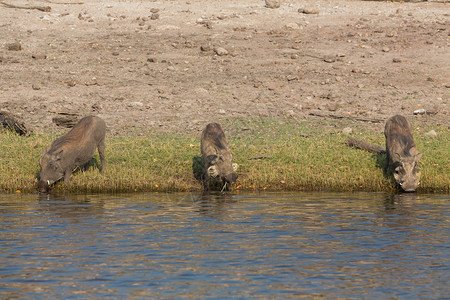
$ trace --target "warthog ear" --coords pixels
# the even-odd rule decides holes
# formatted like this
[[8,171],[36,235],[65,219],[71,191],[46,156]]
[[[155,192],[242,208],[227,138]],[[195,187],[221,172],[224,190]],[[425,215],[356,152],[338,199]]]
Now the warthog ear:
[[393,159],[394,157],[396,161],[401,161],[401,155],[400,154],[396,152],[395,154],[394,152],[394,156]]
[[219,176],[219,174],[217,170],[217,167],[215,166],[210,166],[207,170],[208,173],[210,177],[211,177],[215,178]]
[[206,158],[206,162],[208,165],[213,163],[217,158],[217,155],[208,155]]
[[60,150],[60,151],[54,154],[55,160],[60,160],[62,159],[62,155],[64,150]]
[[236,163],[232,163],[232,167],[234,172],[236,172],[239,167],[240,166]]
[[421,158],[423,154],[424,153],[417,153],[415,156],[416,161],[419,161]]

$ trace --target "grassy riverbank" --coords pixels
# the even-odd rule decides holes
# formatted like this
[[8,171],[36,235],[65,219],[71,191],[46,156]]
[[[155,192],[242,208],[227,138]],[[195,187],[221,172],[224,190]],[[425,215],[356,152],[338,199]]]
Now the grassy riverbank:
[[[240,165],[238,182],[231,190],[290,191],[298,190],[319,191],[396,191],[391,179],[383,176],[382,166],[384,162],[384,155],[374,155],[364,151],[351,148],[344,144],[348,136],[340,133],[345,126],[353,127],[353,136],[377,144],[384,144],[384,137],[381,130],[356,128],[357,124],[340,121],[301,121],[268,119],[222,121],[236,162]],[[202,185],[193,178],[192,163],[193,157],[200,154],[199,132],[187,135],[152,133],[138,137],[140,130],[135,128],[128,137],[107,137],[106,160],[106,172],[103,176],[95,165],[99,162],[98,154],[86,171],[77,171],[73,174],[71,183],[66,187],[61,181],[53,190],[78,192],[177,191],[202,191]],[[36,175],[39,171],[39,160],[44,146],[48,146],[57,136],[51,133],[24,137],[2,130],[0,134],[0,191],[10,193],[19,192],[36,192]],[[428,128],[415,128],[415,139],[420,151],[424,153],[421,164],[422,170],[421,184],[418,192],[430,192],[449,193],[450,173],[449,157],[450,135],[447,126]],[[432,129],[439,133],[436,137],[428,137],[422,133]]]

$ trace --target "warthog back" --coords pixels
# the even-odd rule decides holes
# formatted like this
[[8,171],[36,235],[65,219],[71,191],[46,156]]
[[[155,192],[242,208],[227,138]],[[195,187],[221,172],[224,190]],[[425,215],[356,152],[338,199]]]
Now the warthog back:
[[83,165],[90,161],[94,154],[96,147],[98,150],[101,162],[101,171],[104,172],[105,166],[105,139],[106,127],[105,123],[101,118],[93,116],[89,116],[81,119],[66,135],[59,138],[52,143],[49,150],[44,149],[42,158],[40,160],[41,171],[40,172],[40,179],[38,183],[38,187],[41,192],[47,192],[52,184],[62,178],[66,184],[70,181],[71,174],[74,169]]
[[400,115],[396,115],[387,120],[385,127],[386,147],[387,158],[386,165],[386,169],[390,166],[392,170],[395,181],[399,184],[404,191],[411,192],[416,190],[420,182],[420,174],[418,165],[417,165],[422,155],[417,149],[414,140],[411,126],[405,117]]
[[204,181],[204,186],[205,190],[209,190],[217,186],[221,188],[224,187],[226,183],[233,184],[236,182],[238,176],[236,172],[237,164],[232,163],[233,158],[229,148],[229,146],[224,133],[221,127],[218,123],[209,123],[202,132],[201,141],[201,150],[203,163]]

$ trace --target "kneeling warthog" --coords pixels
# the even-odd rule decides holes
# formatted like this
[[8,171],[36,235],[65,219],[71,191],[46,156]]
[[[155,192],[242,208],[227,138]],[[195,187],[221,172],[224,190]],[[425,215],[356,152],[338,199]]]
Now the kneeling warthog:
[[105,139],[106,127],[105,123],[101,118],[93,116],[89,116],[83,118],[65,135],[55,140],[51,145],[49,150],[44,149],[42,158],[40,160],[40,178],[38,184],[38,188],[40,192],[48,192],[51,185],[63,177],[65,184],[69,183],[71,174],[74,169],[83,165],[90,161],[94,154],[96,147],[98,150],[101,162],[101,171],[103,174],[105,167]]
[[211,123],[206,126],[202,133],[201,140],[201,150],[203,163],[204,181],[204,189],[207,191],[218,187],[222,189],[226,188],[226,184],[234,184],[236,181],[238,176],[236,172],[237,164],[232,164],[232,155],[230,151],[229,146],[224,133],[220,125],[216,123]]
[[396,115],[388,119],[385,126],[386,147],[375,145],[350,137],[348,139],[348,145],[358,148],[366,150],[370,152],[380,154],[386,152],[387,156],[384,168],[386,173],[390,167],[393,173],[393,176],[397,184],[406,192],[412,192],[416,190],[420,181],[420,174],[418,165],[417,165],[422,155],[417,149],[412,134],[412,129],[406,118],[400,115]]
[[386,147],[387,158],[385,168],[386,169],[390,166],[393,172],[394,179],[401,187],[405,192],[412,192],[416,190],[420,182],[420,175],[418,163],[422,155],[417,149],[412,134],[412,129],[406,118],[400,115],[396,115],[387,120],[385,127]]

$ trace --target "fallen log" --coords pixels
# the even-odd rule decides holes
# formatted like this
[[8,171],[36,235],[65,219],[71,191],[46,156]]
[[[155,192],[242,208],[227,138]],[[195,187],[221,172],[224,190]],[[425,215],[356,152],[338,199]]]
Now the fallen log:
[[386,151],[385,147],[377,145],[374,145],[364,141],[358,140],[354,138],[349,136],[346,144],[349,146],[368,151],[369,152],[378,154],[385,153]]
[[12,114],[7,112],[2,111],[1,113],[0,111],[0,122],[1,126],[7,129],[17,133],[21,135],[30,135],[32,132],[32,130],[26,127],[25,124]]

